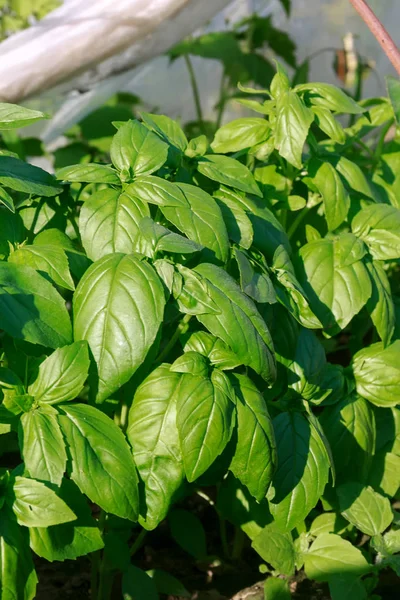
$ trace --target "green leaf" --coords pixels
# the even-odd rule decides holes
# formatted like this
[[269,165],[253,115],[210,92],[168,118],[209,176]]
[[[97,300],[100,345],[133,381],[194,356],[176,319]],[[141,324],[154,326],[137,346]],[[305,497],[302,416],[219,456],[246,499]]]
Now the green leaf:
[[271,82],[270,89],[271,97],[278,101],[280,97],[287,93],[290,89],[290,84],[287,72],[277,61],[276,64],[277,71]]
[[38,582],[29,545],[28,531],[24,528],[20,527],[11,515],[3,509],[0,524],[0,545],[1,549],[0,558],[1,579],[0,580],[0,592],[2,600],[34,600],[36,597],[36,586]]
[[218,154],[224,153],[235,152],[251,147],[264,141],[268,138],[270,130],[270,126],[267,120],[259,118],[243,118],[234,120],[218,129],[211,145],[214,152]]
[[177,596],[180,598],[191,598],[192,596],[186,589],[180,581],[173,576],[167,572],[160,569],[153,569],[146,572],[153,580],[156,586],[158,593],[167,595],[171,596]]
[[82,164],[69,166],[59,169],[56,173],[57,179],[72,182],[78,182],[89,183],[93,182],[97,183],[114,184],[120,184],[120,180],[116,171],[112,168],[106,165],[91,163],[84,163]]
[[395,497],[400,487],[400,457],[393,453],[384,451],[375,453],[370,473],[369,482],[375,490],[376,490],[390,498]]
[[250,220],[245,211],[228,197],[225,196],[216,198],[216,201],[221,211],[225,223],[229,238],[247,250],[251,247],[253,240],[253,228]]
[[246,255],[237,249],[234,249],[234,256],[238,264],[240,279],[240,284],[242,291],[258,303],[268,303],[272,304],[277,301],[275,291],[272,282],[267,273],[260,273],[255,270]]
[[41,482],[20,476],[16,476],[8,485],[6,501],[15,514],[19,525],[30,527],[47,527],[75,520],[76,516],[64,501],[51,489]]
[[54,283],[59,286],[73,291],[75,288],[69,269],[68,261],[66,253],[62,248],[52,245],[24,245],[11,253],[8,260],[14,264],[31,267],[40,272],[47,274]]
[[156,171],[166,162],[168,153],[168,145],[146,127],[137,121],[132,120],[125,123],[119,128],[112,141],[110,151],[111,159],[114,165],[121,173],[121,177],[122,181],[128,181],[140,175],[148,175]]
[[178,429],[184,468],[188,480],[192,482],[205,472],[222,452],[231,438],[234,424],[234,392],[228,379],[224,373],[214,369],[211,375],[211,379],[184,373],[176,390],[176,409],[177,413],[176,422]]
[[149,202],[158,205],[164,215],[174,226],[191,240],[211,250],[217,259],[223,262],[227,261],[229,250],[229,239],[221,212],[215,200],[203,190],[192,185],[171,183],[156,177],[141,177],[135,181],[131,187],[132,193],[144,202]]
[[324,348],[314,333],[307,329],[301,328],[298,337],[293,360],[286,356],[282,361],[289,370],[288,377],[288,385],[299,394],[298,395],[307,400],[312,399],[320,390],[323,372],[326,366],[326,358]]
[[53,404],[73,400],[78,396],[82,390],[87,377],[90,363],[89,359],[88,348],[86,341],[77,341],[70,345],[58,349],[42,362],[39,368],[39,372],[36,379],[28,388],[29,393],[41,404]]
[[39,556],[51,562],[56,561],[72,560],[100,549],[104,547],[104,543],[96,521],[92,517],[90,508],[85,498],[71,480],[64,478],[58,492],[61,499],[65,501],[77,516],[75,521],[49,527],[33,527],[29,529],[30,543],[32,550]]
[[374,491],[370,486],[366,487],[361,483],[355,482],[350,482],[341,485],[336,488],[341,514],[358,529],[365,534],[371,536],[381,533],[390,525],[393,520],[393,515],[390,503],[388,499]]
[[344,518],[340,515],[336,513],[330,512],[320,514],[312,521],[309,532],[313,537],[317,537],[324,533],[331,533],[342,534],[347,530],[348,524]]
[[346,140],[346,134],[341,124],[334,118],[329,109],[319,106],[312,106],[312,110],[315,116],[316,123],[321,130],[333,141],[339,144],[344,144]]
[[10,212],[9,208],[0,207],[0,220],[1,224],[0,233],[0,258],[2,259],[7,257],[10,252],[10,244],[15,245],[24,241],[26,237],[26,231],[21,216],[17,213]]
[[288,582],[282,579],[275,577],[268,577],[265,582],[264,587],[264,592],[265,600],[291,600],[291,594],[289,588]]
[[143,362],[156,337],[163,318],[165,299],[162,283],[154,269],[147,263],[131,255],[117,253],[103,257],[89,268],[81,280],[74,295],[74,334],[76,340],[87,340],[97,368],[97,374],[92,376],[92,393],[97,402],[102,402],[129,380],[137,369]]
[[206,539],[205,532],[202,524],[198,518],[192,513],[188,511],[180,509],[175,509],[167,516],[173,539],[187,552],[196,559],[203,559],[207,556]]
[[295,569],[295,550],[291,534],[281,532],[275,523],[271,523],[262,529],[260,533],[253,539],[252,546],[256,552],[260,555],[263,560],[270,564],[280,573],[284,575],[290,576],[294,575]]
[[206,314],[196,315],[197,319],[214,335],[222,339],[244,364],[252,368],[267,381],[275,380],[276,368],[273,346],[271,336],[267,326],[251,300],[243,294],[236,282],[222,269],[212,264],[204,263],[195,268],[195,272],[208,281],[209,293],[211,298],[221,310],[220,314]]
[[362,396],[377,406],[387,407],[390,406],[395,406],[399,403],[400,383],[400,340],[396,340],[390,346],[384,347],[383,343],[377,343],[372,345],[357,352],[353,359],[353,371],[356,383],[357,392]]
[[395,259],[400,258],[400,210],[392,206],[384,204],[371,204],[360,211],[354,218],[351,225],[353,233],[367,244],[370,252],[375,259],[380,260]]
[[7,209],[11,211],[13,213],[15,213],[15,208],[13,199],[4,188],[0,187],[0,203],[1,203],[8,208]]
[[388,76],[386,78],[386,82],[388,94],[392,105],[396,121],[398,126],[400,123],[400,83],[398,77]]
[[36,344],[40,344],[47,347],[56,348],[71,342],[72,333],[70,319],[63,299],[51,284],[30,267],[5,263],[0,263],[0,327],[12,336]]
[[375,449],[376,431],[374,413],[370,404],[364,399],[354,394],[343,399],[335,405],[325,408],[319,419],[330,445],[339,482],[353,480],[366,481]]
[[124,571],[122,579],[122,594],[123,600],[141,600],[145,598],[148,600],[159,600],[159,598],[155,582],[152,579],[146,572],[133,565],[129,565],[129,567]]
[[122,191],[108,188],[94,193],[84,204],[80,213],[79,222],[79,228],[83,245],[89,258],[94,261],[114,252],[120,252],[128,254],[138,250],[140,234],[140,224],[143,218],[150,215],[148,205],[136,197],[132,190],[132,186],[128,186]]
[[190,140],[187,147],[185,151],[185,155],[191,158],[202,156],[206,153],[209,147],[207,138],[204,134],[194,138]]
[[288,253],[282,244],[276,250],[273,257],[272,271],[276,276],[278,284],[275,288],[277,298],[282,305],[285,306],[292,316],[303,326],[312,329],[321,328],[322,324],[311,309],[309,300],[298,280]]
[[350,207],[350,198],[345,188],[339,175],[333,166],[327,162],[323,162],[313,157],[308,164],[309,176],[323,198],[325,213],[329,232],[338,228],[346,218]]
[[214,314],[220,314],[221,311],[210,295],[207,281],[203,279],[194,271],[180,265],[176,265],[180,275],[175,274],[173,284],[173,294],[177,301],[180,311],[184,313],[196,315],[209,313]]
[[185,133],[183,131],[176,121],[166,116],[142,112],[141,111],[141,116],[146,126],[157,134],[166,142],[182,152],[186,150],[188,143]]
[[343,576],[337,575],[329,580],[329,589],[332,600],[367,600],[368,596],[366,589],[360,578],[356,578],[352,576]]
[[57,411],[50,406],[41,406],[22,415],[20,423],[20,433],[19,431],[21,453],[27,470],[32,478],[47,482],[53,483],[58,486],[60,485],[66,468],[67,458],[64,440],[57,419]]
[[353,235],[349,233],[344,233],[331,239],[326,238],[309,243],[302,247],[299,252],[300,264],[299,280],[310,301],[311,308],[326,329],[332,334],[344,328],[363,307],[371,296],[372,288],[368,272],[362,260],[365,253],[364,244]]
[[200,251],[204,248],[199,244],[190,240],[187,238],[175,233],[154,221],[149,217],[144,217],[140,222],[139,228],[140,232],[139,250],[152,258],[157,252],[162,251],[169,253],[189,254]]
[[279,151],[280,155],[299,170],[302,166],[302,155],[303,149],[309,130],[310,126],[314,119],[313,113],[305,105],[295,92],[289,91],[280,96],[277,105],[277,117],[275,129],[275,148]]
[[326,160],[330,162],[341,175],[350,191],[355,192],[364,198],[367,198],[374,201],[375,199],[368,182],[360,167],[354,162],[344,156],[334,155],[327,155]]
[[36,195],[48,197],[55,196],[61,193],[63,188],[57,183],[54,177],[42,169],[24,162],[16,158],[9,156],[0,156],[0,183],[6,187],[18,191]]
[[16,105],[7,103],[0,103],[0,130],[6,130],[13,129],[27,126],[40,120],[49,118],[48,115],[41,112]]
[[370,567],[360,550],[352,545],[349,541],[343,539],[336,534],[324,533],[317,537],[311,546],[308,552],[305,556],[305,570],[308,577],[317,581],[329,581],[334,577],[339,575],[343,576],[348,575],[356,576],[364,574],[369,571]]
[[295,91],[298,93],[304,93],[307,100],[313,105],[320,106],[336,113],[362,114],[365,110],[358,104],[352,98],[339,88],[333,85],[325,83],[306,83],[296,86]]
[[192,334],[184,346],[184,352],[194,351],[199,353],[208,358],[213,365],[217,366],[220,370],[232,369],[240,365],[240,361],[236,356],[226,345],[223,341],[210,334],[203,331],[199,331]]
[[217,182],[254,195],[262,197],[262,194],[252,174],[247,167],[235,159],[221,155],[215,154],[209,154],[198,159],[197,166],[198,171],[203,175]]
[[189,351],[177,358],[169,369],[173,372],[182,373],[189,373],[196,376],[207,377],[209,370],[209,366],[208,362],[204,356],[197,352]]
[[144,483],[144,491],[146,507],[145,515],[141,519],[142,525],[147,529],[154,529],[166,516],[175,494],[183,482],[184,474],[176,420],[176,400],[174,394],[180,382],[180,373],[170,372],[169,365],[163,364],[152,372],[137,389],[129,413],[129,420],[127,436],[133,450],[134,459],[141,479]]
[[62,406],[63,413],[58,417],[66,441],[71,463],[69,468],[71,478],[83,493],[107,512],[132,521],[137,520],[139,510],[138,489],[138,483],[134,461],[125,437],[117,425],[108,417],[92,406],[80,404]]
[[274,472],[277,460],[274,431],[264,398],[249,377],[243,375],[233,374],[229,377],[235,389],[237,417],[237,442],[234,455],[229,468],[232,472],[249,490],[252,495],[259,501],[265,497]]
[[273,421],[275,436],[277,442],[278,466],[273,482],[275,493],[273,498],[270,502],[270,509],[277,525],[285,531],[290,531],[300,523],[315,506],[322,495],[329,476],[329,459],[323,443],[318,433],[312,424],[300,413],[285,413],[279,415]]
[[366,305],[368,311],[382,341],[385,346],[389,345],[394,332],[396,323],[395,314],[395,310],[391,292],[390,283],[386,273],[381,263],[375,261],[367,263],[367,268],[369,272],[372,284],[372,294]]

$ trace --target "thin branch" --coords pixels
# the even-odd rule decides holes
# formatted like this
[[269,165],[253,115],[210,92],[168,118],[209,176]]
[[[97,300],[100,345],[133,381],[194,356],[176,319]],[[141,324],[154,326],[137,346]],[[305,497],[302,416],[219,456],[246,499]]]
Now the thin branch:
[[367,25],[383,49],[399,75],[400,75],[400,52],[394,41],[381,22],[376,16],[365,0],[350,0],[351,3]]

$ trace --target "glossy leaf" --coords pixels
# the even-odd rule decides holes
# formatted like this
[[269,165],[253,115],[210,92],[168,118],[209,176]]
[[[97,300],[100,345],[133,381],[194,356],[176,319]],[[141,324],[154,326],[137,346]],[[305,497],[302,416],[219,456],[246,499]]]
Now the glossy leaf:
[[255,145],[265,140],[269,136],[270,127],[267,120],[258,118],[243,118],[234,120],[218,129],[211,146],[215,153],[225,153],[236,152]]
[[80,182],[89,183],[93,182],[97,183],[114,184],[120,184],[120,180],[116,171],[112,168],[106,165],[91,163],[82,163],[84,164],[68,166],[56,171],[57,179],[72,182]]
[[346,218],[350,207],[350,198],[341,180],[339,175],[332,165],[314,158],[308,163],[309,176],[323,198],[325,213],[329,231],[332,231],[338,228]]
[[62,406],[63,413],[59,417],[60,425],[66,440],[70,463],[69,469],[71,478],[83,493],[107,512],[132,521],[137,521],[139,509],[138,486],[135,464],[127,442],[122,432],[111,419],[92,406],[80,404]]
[[141,116],[146,126],[157,134],[165,141],[179,150],[184,152],[188,144],[188,141],[185,134],[177,122],[167,116],[141,112]]
[[325,83],[307,83],[296,86],[295,90],[302,93],[306,92],[306,97],[309,102],[314,105],[326,108],[337,113],[359,114],[363,113],[363,109],[347,94],[337,87],[333,85]]
[[205,472],[222,452],[231,438],[234,424],[234,394],[230,383],[226,376],[221,372],[214,370],[210,379],[185,373],[181,375],[180,382],[176,392],[177,425],[181,447],[184,469],[188,480],[192,482]]
[[195,268],[195,272],[208,281],[209,291],[210,296],[221,310],[221,314],[205,314],[197,315],[197,319],[214,335],[221,338],[245,365],[250,366],[266,380],[271,382],[275,377],[276,369],[271,336],[267,326],[251,300],[241,292],[240,288],[230,276],[220,268],[210,264],[204,263]]
[[86,341],[80,341],[58,349],[42,362],[39,368],[39,372],[37,378],[28,388],[29,393],[41,404],[54,404],[72,400],[78,397],[83,388],[85,381],[87,377],[90,363],[89,360],[88,347]]
[[165,302],[164,291],[159,277],[150,265],[134,256],[117,253],[105,256],[90,267],[81,280],[74,295],[74,339],[87,341],[96,365],[97,373],[93,375],[91,381],[96,383],[93,392],[98,403],[103,401],[130,379],[136,370],[141,365],[154,341],[162,321]]
[[288,582],[283,579],[276,577],[268,577],[265,582],[264,587],[265,600],[291,600],[291,594],[289,588]]
[[346,135],[344,130],[340,123],[334,117],[328,108],[320,107],[322,106],[313,106],[312,110],[315,116],[316,122],[319,128],[331,139],[335,142],[339,144],[344,144],[346,140]]
[[59,486],[63,477],[66,468],[67,458],[64,441],[57,418],[57,411],[50,406],[42,406],[25,413],[21,416],[20,437],[20,441],[21,453],[26,467],[31,477],[45,482],[49,482]]
[[365,574],[370,568],[366,560],[360,550],[354,546],[348,541],[335,534],[325,533],[318,536],[311,546],[305,557],[305,570],[308,577],[317,581],[330,581],[333,577],[338,576],[350,575],[355,576]]
[[245,192],[258,196],[262,196],[258,186],[252,174],[246,166],[232,158],[216,154],[208,154],[198,160],[197,167],[200,173],[212,180]]
[[249,490],[259,502],[265,497],[275,469],[277,460],[274,431],[264,398],[252,381],[245,375],[232,374],[230,378],[234,386],[236,398],[237,424],[237,442],[233,458],[229,468],[232,472]]
[[14,264],[31,267],[40,272],[47,274],[54,283],[61,287],[71,290],[76,289],[70,273],[67,256],[65,252],[62,248],[52,245],[24,245],[10,254],[9,261]]
[[380,260],[395,259],[400,258],[400,210],[392,206],[381,204],[371,204],[363,209],[356,215],[351,224],[353,233],[367,244],[370,252],[375,259]]
[[50,283],[30,267],[2,262],[0,266],[0,327],[12,336],[36,344],[40,344],[47,347],[56,348],[71,342],[71,325],[69,316],[62,298]]
[[310,126],[314,119],[313,113],[293,91],[288,91],[279,98],[277,109],[277,118],[275,130],[275,147],[284,158],[291,164],[297,168],[302,168],[302,155],[303,149],[309,130]]
[[90,197],[84,204],[81,211],[79,221],[79,228],[83,245],[90,259],[95,261],[109,254],[116,252],[122,252],[128,254],[138,250],[138,244],[140,233],[140,224],[143,218],[149,216],[150,212],[147,204],[136,197],[132,192],[132,186],[127,186],[123,192],[109,188],[97,192]]
[[400,364],[399,360],[400,352],[400,340],[397,340],[385,348],[382,343],[377,343],[361,350],[354,356],[353,363],[353,371],[356,383],[357,392],[362,396],[374,404],[381,407],[395,406],[399,403],[400,381]]
[[366,305],[368,311],[381,339],[385,346],[389,344],[393,335],[396,321],[394,304],[393,302],[389,280],[385,271],[381,263],[375,261],[366,263],[371,278],[372,286],[372,294]]
[[339,502],[340,510],[343,516],[365,534],[372,536],[381,533],[388,528],[393,519],[393,515],[390,503],[388,499],[376,492],[369,486],[365,488],[362,483],[350,482],[337,487],[337,493]]
[[0,130],[6,130],[13,129],[27,126],[40,120],[46,119],[49,117],[42,112],[30,109],[13,104],[7,103],[0,103]]
[[42,169],[24,162],[16,158],[9,156],[0,156],[0,184],[7,188],[10,188],[16,191],[48,197],[55,196],[62,192],[62,188],[57,182],[53,176]]
[[140,477],[144,483],[144,490],[146,505],[146,512],[140,520],[146,529],[153,529],[165,518],[173,498],[183,481],[184,475],[181,452],[176,421],[176,399],[174,395],[180,383],[180,374],[170,371],[169,365],[163,364],[153,371],[137,389],[129,413],[129,421],[127,436],[132,448],[135,461]]
[[27,530],[19,526],[10,514],[3,510],[0,525],[0,545],[1,549],[0,558],[1,579],[0,580],[0,592],[2,599],[7,600],[34,600],[36,597],[36,588],[38,581],[29,547],[29,539]]
[[291,533],[284,533],[277,527],[275,523],[271,523],[262,529],[260,533],[253,539],[252,546],[261,557],[265,561],[270,564],[283,575],[292,576],[295,570],[295,551]]

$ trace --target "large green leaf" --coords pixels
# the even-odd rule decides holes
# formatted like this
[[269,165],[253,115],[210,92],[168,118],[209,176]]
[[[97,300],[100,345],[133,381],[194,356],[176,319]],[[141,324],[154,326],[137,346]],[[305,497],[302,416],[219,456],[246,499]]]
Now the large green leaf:
[[218,205],[221,211],[225,223],[229,238],[247,250],[251,247],[253,240],[253,228],[250,220],[243,208],[233,201],[227,196],[220,194],[216,199]]
[[143,218],[150,215],[148,205],[133,195],[131,191],[132,186],[128,186],[122,191],[108,188],[93,194],[84,204],[81,211],[79,221],[79,228],[83,245],[89,258],[95,261],[110,253],[121,252],[128,254],[138,250],[138,241],[140,233],[140,223]]
[[59,486],[66,468],[67,458],[64,441],[57,418],[57,411],[50,406],[41,406],[22,415],[20,428],[21,452],[27,470],[32,478],[53,483]]
[[75,399],[82,390],[87,377],[90,363],[89,358],[88,349],[86,341],[79,341],[69,345],[58,349],[42,362],[39,368],[38,376],[28,389],[29,393],[41,404],[54,404]]
[[98,402],[102,402],[120,387],[127,382],[144,360],[156,337],[163,318],[165,299],[161,281],[153,268],[147,263],[134,256],[115,253],[104,257],[91,266],[80,281],[74,296],[74,332],[76,340],[87,340],[97,368],[98,385],[94,374],[92,378],[92,392]]
[[150,576],[146,572],[135,566],[130,564],[128,568],[124,571],[122,581],[122,596],[123,600],[141,600],[145,598],[148,600],[159,600],[156,584]]
[[127,442],[121,430],[111,419],[92,406],[80,404],[71,405],[67,404],[62,406],[63,414],[59,416],[60,424],[65,437],[70,458],[70,476],[84,494],[106,511],[126,519],[136,521],[139,513],[138,483],[135,464]]
[[317,188],[323,199],[326,219],[329,231],[332,231],[338,228],[346,218],[350,207],[350,198],[336,169],[329,163],[313,158],[308,164],[308,170],[310,179]]
[[41,112],[16,105],[8,103],[0,103],[0,130],[7,130],[27,126],[35,122],[48,118],[48,115]]
[[354,394],[343,399],[335,405],[325,408],[320,417],[320,421],[331,448],[337,475],[338,482],[353,480],[366,481],[375,449],[376,431],[374,413],[370,403]]
[[92,517],[90,508],[85,498],[79,491],[74,483],[70,480],[64,479],[59,490],[59,495],[71,508],[77,517],[75,521],[50,527],[33,527],[29,529],[30,543],[32,550],[39,556],[49,561],[63,561],[67,559],[71,560],[103,548],[104,544],[97,522]]
[[114,184],[120,184],[120,180],[116,171],[110,167],[106,165],[91,163],[84,163],[82,164],[69,166],[59,169],[56,174],[58,179],[73,182],[80,182],[89,183],[93,182],[97,183]]
[[0,524],[0,597],[4,600],[34,600],[36,597],[36,586],[38,581],[35,570],[29,545],[29,540],[28,531],[24,528],[19,526],[11,515],[3,510],[1,515]]
[[13,511],[19,524],[28,527],[47,527],[76,520],[76,516],[64,501],[51,489],[41,482],[19,476],[12,479],[8,485],[6,500],[7,503]]
[[214,181],[257,196],[263,196],[250,170],[244,165],[235,159],[221,155],[215,154],[208,154],[198,159],[197,167],[199,172],[203,175]]
[[311,307],[325,329],[331,333],[335,333],[346,326],[351,320],[363,307],[371,296],[372,290],[371,284],[367,269],[362,261],[365,251],[363,243],[350,233],[345,233],[333,238],[327,238],[308,243],[300,249],[299,279],[310,301]]
[[273,421],[277,444],[278,466],[273,482],[275,493],[270,503],[270,509],[277,525],[285,531],[290,531],[302,521],[314,507],[323,493],[329,476],[329,459],[324,445],[318,433],[312,424],[300,413],[285,413],[277,416]]
[[288,91],[280,96],[277,103],[277,118],[275,128],[275,147],[284,158],[291,164],[298,168],[302,168],[302,155],[303,149],[311,124],[314,120],[314,114],[304,103],[294,91]]
[[353,371],[356,382],[356,387],[359,394],[374,404],[381,407],[395,406],[399,404],[400,384],[400,340],[396,340],[390,346],[384,347],[383,343],[377,343],[361,350],[354,356],[353,363]]
[[214,153],[225,153],[236,152],[251,147],[264,141],[268,138],[270,130],[270,126],[267,120],[259,118],[253,118],[249,117],[234,120],[218,129],[211,145]]
[[60,347],[71,342],[71,322],[64,301],[52,285],[33,269],[29,267],[7,263],[0,263],[0,327],[12,336],[32,343],[54,348]]
[[17,191],[36,195],[49,197],[57,195],[61,193],[63,188],[58,184],[54,177],[42,169],[10,156],[0,156],[0,184]]
[[133,176],[146,175],[158,170],[167,161],[168,149],[168,145],[146,127],[134,119],[123,124],[118,130],[113,139],[110,151],[111,159],[115,167],[121,171],[121,180],[126,181],[131,180]]
[[377,261],[367,262],[367,268],[369,272],[372,284],[372,294],[366,305],[368,311],[377,330],[379,335],[385,346],[389,345],[394,332],[396,322],[394,305],[391,293],[390,283],[386,273],[381,263]]
[[348,521],[354,525],[365,534],[371,536],[381,533],[388,528],[393,520],[393,514],[389,500],[375,491],[369,486],[365,487],[362,483],[354,482],[349,482],[341,485],[336,489],[341,513]]
[[274,431],[264,398],[249,377],[242,375],[232,374],[230,378],[234,386],[236,398],[237,422],[237,441],[233,458],[230,465],[230,469],[233,473],[249,490],[259,502],[265,497],[275,469],[277,458]]
[[344,144],[346,140],[346,135],[344,130],[341,124],[336,120],[332,114],[329,109],[319,106],[312,106],[312,110],[315,116],[317,125],[325,134],[335,142],[339,144]]
[[167,116],[148,113],[142,111],[141,114],[143,121],[147,127],[156,133],[165,141],[179,151],[184,152],[188,144],[188,141],[184,132],[177,122]]
[[234,392],[228,379],[222,371],[214,370],[210,378],[183,373],[176,391],[176,398],[177,424],[181,447],[184,469],[188,480],[192,482],[205,472],[222,452],[231,438],[234,424]]
[[221,310],[220,314],[198,314],[197,318],[212,334],[222,339],[244,364],[251,367],[267,381],[274,381],[276,373],[276,367],[272,340],[268,328],[251,299],[244,295],[234,280],[222,269],[211,264],[204,263],[195,268],[195,272],[207,280],[210,297]]
[[370,567],[360,550],[354,546],[348,541],[335,534],[325,533],[318,536],[311,546],[308,552],[305,556],[305,570],[308,577],[317,581],[329,581],[336,576],[352,575],[356,576],[364,574],[370,569]]
[[137,389],[130,409],[127,436],[132,447],[135,461],[140,476],[144,483],[144,490],[146,509],[141,521],[145,529],[153,529],[165,518],[174,495],[179,488],[184,478],[184,474],[178,432],[176,424],[176,401],[174,394],[180,381],[180,373],[170,372],[170,365],[164,364],[153,371]]
[[365,110],[360,106],[347,94],[339,88],[333,85],[325,83],[304,83],[295,87],[296,92],[305,93],[308,101],[312,104],[317,106],[321,106],[337,113],[361,114]]
[[395,259],[400,258],[400,210],[396,207],[384,204],[371,204],[360,211],[354,218],[352,222],[352,230],[355,235],[359,237],[368,245],[370,252],[374,258],[380,260]]
[[217,259],[226,262],[229,251],[229,239],[221,212],[216,202],[211,196],[201,189],[188,184],[174,184],[156,177],[140,177],[129,188],[134,195],[144,202],[154,203],[158,205],[166,218],[180,231],[186,235],[189,239],[211,250]]
[[253,539],[252,546],[261,557],[282,575],[292,576],[295,571],[295,550],[291,534],[282,532],[275,523],[271,523],[262,529],[260,533]]
[[75,289],[74,283],[70,274],[67,256],[63,249],[54,245],[26,245],[19,248],[10,254],[9,261],[14,264],[18,264],[24,266],[29,266],[38,271],[47,274],[56,285],[71,290]]

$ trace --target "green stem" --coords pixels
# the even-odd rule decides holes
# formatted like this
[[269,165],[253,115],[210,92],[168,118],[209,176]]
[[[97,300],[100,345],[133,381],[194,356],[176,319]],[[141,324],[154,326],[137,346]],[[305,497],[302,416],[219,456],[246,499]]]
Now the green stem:
[[301,210],[292,223],[287,232],[287,235],[290,241],[291,237],[292,238],[298,227],[307,215],[310,208],[306,207],[305,208]]
[[188,324],[192,316],[187,314],[183,318],[178,325],[175,331],[170,340],[165,347],[161,352],[156,359],[155,363],[161,363],[167,357],[169,353],[175,345],[179,338],[182,333],[186,332],[188,328]]
[[219,100],[218,107],[219,105],[216,121],[215,129],[217,130],[220,128],[226,104],[226,99],[227,101],[225,90],[225,84],[226,74],[224,68],[221,78],[220,91]]
[[192,88],[196,110],[197,118],[202,130],[204,134],[205,132],[204,122],[203,118],[199,91],[192,63],[190,59],[189,55],[184,55],[184,58],[188,71]]
[[147,534],[147,531],[143,528],[135,540],[130,549],[130,553],[131,557],[139,550]]
[[385,140],[387,134],[394,123],[394,119],[391,119],[387,124],[383,126],[375,151],[374,157],[377,162],[380,158],[384,148]]
[[232,554],[232,559],[235,560],[239,560],[241,557],[242,552],[245,539],[245,535],[243,531],[238,527],[236,527],[233,545]]

